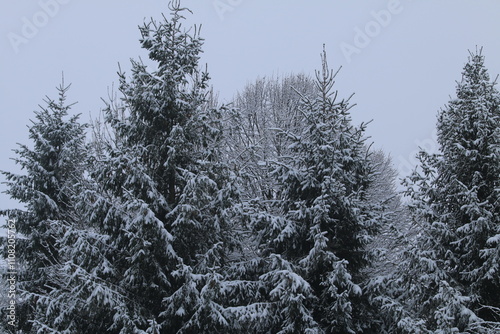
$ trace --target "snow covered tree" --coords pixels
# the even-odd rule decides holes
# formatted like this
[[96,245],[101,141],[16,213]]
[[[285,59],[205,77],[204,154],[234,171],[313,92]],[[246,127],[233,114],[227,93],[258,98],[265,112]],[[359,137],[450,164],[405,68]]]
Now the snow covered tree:
[[[248,179],[244,184],[244,192],[249,209],[249,218],[260,232],[257,239],[247,238],[246,254],[252,263],[257,259],[260,266],[244,265],[236,269],[246,273],[241,276],[235,275],[247,284],[242,290],[251,286],[248,294],[254,297],[247,296],[248,308],[256,312],[271,314],[279,307],[270,299],[263,303],[265,297],[255,298],[257,289],[267,295],[275,288],[272,282],[279,282],[278,278],[271,280],[272,273],[277,271],[276,263],[285,263],[290,272],[287,276],[303,279],[294,272],[299,268],[280,257],[280,262],[262,252],[263,243],[273,232],[272,226],[279,230],[284,225],[280,204],[283,193],[280,189],[280,184],[270,172],[280,157],[291,156],[294,138],[283,133],[300,134],[308,128],[308,124],[301,109],[301,101],[305,99],[314,100],[318,93],[318,86],[311,78],[301,75],[293,75],[280,79],[259,79],[253,84],[247,86],[234,101],[235,110],[230,110],[227,127],[229,132],[228,145],[231,149],[229,155],[236,168]],[[402,217],[399,206],[399,199],[394,188],[396,175],[389,158],[382,151],[367,154],[370,178],[369,186],[365,189],[364,206],[384,207],[392,223],[388,222],[384,225],[384,234],[375,239],[366,247],[380,251],[396,244],[400,247],[395,225],[400,226],[398,219]],[[386,259],[397,262],[395,251],[387,249],[384,254],[387,258],[371,263],[369,267],[364,268],[359,276],[367,277],[375,273],[386,272],[393,269],[394,264],[388,265]],[[260,328],[252,327],[257,333],[271,327],[271,323],[281,324],[281,318],[275,314],[274,320],[259,318]],[[311,288],[303,291],[303,297],[310,300],[303,305],[312,305],[311,300],[318,300]],[[255,319],[250,315],[244,315],[243,309],[239,309],[241,317]],[[279,300],[284,300],[284,291]],[[247,329],[252,324],[245,324]],[[300,286],[298,280],[295,285]]]
[[74,198],[83,173],[85,126],[78,123],[79,115],[69,117],[70,105],[66,104],[66,96],[69,86],[65,86],[64,82],[58,87],[59,97],[57,101],[49,98],[45,100],[46,106],[40,106],[41,110],[36,112],[36,119],[29,128],[29,136],[34,146],[22,145],[14,151],[18,156],[14,159],[26,173],[21,175],[8,172],[1,172],[7,179],[7,194],[25,206],[22,210],[6,210],[2,212],[16,221],[17,232],[24,237],[18,239],[17,259],[20,263],[18,291],[22,294],[18,308],[20,322],[19,328],[28,332],[37,316],[37,311],[42,297],[61,287],[60,269],[64,260],[61,255],[59,241],[77,220]]
[[[500,96],[490,79],[484,64],[484,57],[480,51],[472,54],[464,69],[462,80],[457,86],[457,99],[450,101],[446,109],[440,113],[438,121],[438,137],[442,153],[443,167],[438,170],[440,177],[435,186],[442,197],[436,206],[443,220],[455,234],[450,249],[455,253],[458,279],[471,288],[467,292],[477,306],[484,305],[484,309],[479,312],[485,319],[494,320],[493,314],[487,307],[500,307],[500,233]],[[500,321],[499,313],[496,320]]]
[[[217,286],[218,272],[226,263],[229,255],[238,244],[233,225],[235,221],[232,217],[238,213],[237,201],[238,195],[237,179],[220,158],[222,131],[220,109],[208,107],[207,98],[208,74],[197,69],[202,40],[196,27],[191,31],[182,29],[183,11],[178,1],[170,2],[171,17],[160,22],[152,21],[140,27],[142,47],[148,51],[151,65],[132,60],[131,78],[120,72],[120,101],[111,99],[105,111],[104,129],[110,130],[107,138],[97,131],[99,142],[93,144],[88,176],[80,195],[79,206],[88,226],[65,234],[66,274],[66,289],[50,295],[46,304],[61,313],[59,317],[40,324],[40,328],[66,332],[149,333],[169,333],[212,332],[223,327],[224,319],[220,317]],[[75,317],[74,311],[83,310]]]
[[382,206],[386,214],[385,215],[386,220],[381,227],[379,234],[374,237],[373,242],[369,243],[369,248],[378,252],[378,259],[372,264],[371,268],[367,268],[370,276],[374,277],[391,273],[395,268],[400,259],[405,246],[401,236],[409,233],[410,225],[405,206],[401,205],[401,200],[400,195],[396,189],[398,173],[393,165],[391,157],[381,150],[378,150],[371,153],[370,158],[374,176],[367,190],[366,200],[370,203]]
[[[363,309],[361,285],[364,281],[361,271],[369,262],[369,253],[365,247],[380,224],[378,209],[368,204],[366,200],[366,190],[373,176],[367,156],[363,137],[364,125],[358,128],[351,124],[349,99],[337,100],[338,92],[332,90],[334,83],[335,74],[328,69],[325,52],[322,58],[323,70],[317,73],[317,95],[312,99],[305,96],[299,108],[304,126],[297,132],[284,130],[280,134],[290,142],[287,153],[278,156],[273,174],[278,183],[279,200],[275,202],[274,211],[261,215],[254,226],[259,233],[261,255],[265,257],[279,256],[291,264],[286,274],[282,272],[275,278],[276,284],[288,286],[281,280],[289,281],[292,276],[296,282],[293,291],[306,300],[292,312],[297,317],[304,320],[305,327],[294,332],[334,332],[353,333],[361,331],[364,320],[357,312]],[[286,327],[288,323],[285,319],[279,321]]]
[[381,297],[384,305],[395,317],[397,325],[403,332],[414,333],[417,327],[422,332],[448,333],[457,332],[496,333],[500,329],[499,286],[499,240],[500,116],[500,95],[490,80],[484,65],[484,57],[480,51],[471,54],[462,74],[462,79],[457,86],[457,98],[450,101],[446,108],[439,113],[437,126],[440,154],[419,153],[420,170],[416,170],[405,182],[407,186],[407,194],[411,199],[410,206],[413,220],[421,229],[416,245],[409,249],[406,260],[402,264],[399,275],[388,281],[389,298]]
[[277,156],[284,154],[289,144],[286,137],[278,136],[277,129],[286,129],[295,132],[304,125],[301,121],[302,117],[298,109],[302,96],[312,96],[316,88],[313,79],[305,75],[296,75],[292,74],[281,78],[259,78],[255,82],[246,86],[242,91],[238,93],[232,104],[234,108],[228,109],[225,115],[227,119],[225,123],[227,146],[230,150],[227,158],[234,164],[234,168],[240,172],[245,181],[245,189],[249,198],[275,199],[274,181],[270,175],[270,162],[276,160]]
[[36,301],[36,314],[26,320],[33,321],[33,330],[40,332],[79,333],[196,333],[230,332],[234,321],[221,305],[228,303],[223,299],[220,270],[230,261],[229,256],[238,248],[239,242],[233,225],[237,223],[239,194],[238,179],[221,158],[222,129],[220,108],[211,108],[207,88],[208,74],[199,70],[198,65],[202,42],[197,28],[186,31],[181,27],[184,10],[177,0],[170,3],[171,17],[161,22],[152,21],[140,27],[142,47],[148,51],[152,70],[141,61],[132,61],[132,78],[121,72],[119,89],[122,95],[118,102],[113,95],[104,112],[104,124],[94,129],[95,140],[89,147],[89,159],[75,156],[72,163],[85,164],[86,172],[78,181],[78,192],[72,195],[72,207],[76,211],[72,227],[58,232],[57,238],[59,286],[40,292]]

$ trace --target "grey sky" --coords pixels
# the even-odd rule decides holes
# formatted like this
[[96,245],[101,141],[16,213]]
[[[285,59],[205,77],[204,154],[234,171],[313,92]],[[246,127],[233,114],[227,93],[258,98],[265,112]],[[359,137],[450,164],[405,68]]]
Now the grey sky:
[[[319,67],[322,44],[326,44],[330,68],[343,67],[336,81],[341,97],[356,93],[352,101],[358,104],[352,111],[356,123],[373,119],[368,131],[375,146],[389,152],[402,173],[406,171],[419,144],[433,148],[432,136],[437,112],[454,93],[455,86],[468,55],[467,50],[483,45],[487,66],[493,78],[500,72],[500,2],[496,0],[484,1],[435,1],[383,0],[379,1],[219,0],[184,0],[183,4],[195,13],[187,16],[189,23],[201,23],[205,44],[202,64],[207,63],[214,87],[223,99],[229,100],[235,92],[258,77],[301,72],[311,74]],[[83,114],[82,119],[87,122],[90,113],[97,115],[109,88],[117,79],[118,62],[126,69],[130,59],[144,54],[139,47],[137,26],[146,18],[161,18],[161,11],[168,15],[167,0],[134,1],[130,0],[85,1],[71,0],[8,1],[0,2],[0,93],[0,139],[0,170],[18,171],[11,159],[16,142],[28,143],[27,124],[45,95],[56,98],[55,88],[60,82],[63,70],[67,83],[72,83],[68,102],[79,101],[72,111]],[[13,203],[3,193],[0,197],[0,208],[12,207]]]

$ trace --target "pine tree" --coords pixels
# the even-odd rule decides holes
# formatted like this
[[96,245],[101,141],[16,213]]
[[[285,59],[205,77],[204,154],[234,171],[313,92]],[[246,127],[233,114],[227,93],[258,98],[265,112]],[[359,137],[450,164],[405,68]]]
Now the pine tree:
[[464,332],[487,333],[496,333],[500,327],[498,258],[499,252],[499,225],[500,127],[500,95],[490,80],[484,65],[484,57],[480,51],[471,54],[462,74],[462,79],[457,86],[457,98],[450,101],[446,108],[439,113],[437,126],[440,154],[430,154],[423,152],[419,153],[420,167],[405,182],[411,200],[410,207],[414,221],[421,229],[416,245],[409,250],[398,275],[390,281],[388,290],[392,298],[381,298],[386,307],[391,310],[402,332],[414,333],[415,328],[438,333]]
[[[131,78],[120,72],[121,101],[110,100],[105,111],[105,125],[111,135],[103,142],[93,143],[94,152],[89,169],[89,179],[81,196],[80,205],[91,230],[79,230],[67,236],[68,268],[75,268],[68,273],[79,300],[88,302],[83,308],[88,321],[100,319],[78,332],[103,331],[114,333],[171,333],[210,332],[225,327],[224,318],[219,317],[220,301],[217,281],[220,277],[219,271],[229,260],[229,254],[239,245],[233,226],[238,209],[236,205],[239,191],[237,179],[221,159],[220,144],[222,138],[221,111],[217,108],[209,108],[207,93],[208,73],[199,71],[198,64],[202,43],[198,29],[184,31],[181,25],[184,9],[175,1],[170,3],[171,17],[160,22],[152,21],[140,27],[142,47],[148,51],[152,70],[143,61],[132,61]],[[68,300],[69,294],[62,293],[54,299]],[[70,244],[77,246],[86,256],[80,256]]]
[[21,175],[2,171],[7,180],[7,195],[25,205],[23,210],[7,210],[3,212],[16,222],[17,232],[23,237],[18,239],[17,258],[20,264],[19,275],[19,291],[22,295],[18,311],[20,320],[19,329],[28,331],[37,317],[37,310],[43,306],[43,297],[60,288],[62,284],[60,271],[65,259],[60,253],[60,240],[78,219],[76,213],[74,198],[83,173],[85,126],[78,123],[79,116],[68,116],[72,105],[66,104],[66,96],[69,86],[64,86],[64,80],[58,88],[59,99],[55,101],[47,97],[45,107],[40,106],[40,111],[35,112],[36,119],[29,128],[29,136],[33,143],[32,147],[22,145],[14,151],[18,156],[14,159],[26,173]]
[[484,64],[484,57],[480,51],[470,55],[469,61],[464,68],[461,81],[457,87],[457,99],[450,101],[446,109],[441,112],[438,119],[438,138],[442,154],[442,165],[438,167],[438,179],[433,187],[438,191],[436,202],[436,210],[440,215],[440,220],[451,230],[452,238],[446,248],[454,254],[451,265],[458,280],[467,288],[465,292],[473,301],[474,308],[484,320],[500,322],[499,302],[500,290],[499,252],[500,248],[499,230],[500,220],[500,96],[490,79]]
[[[446,170],[440,170],[441,182],[436,186],[448,198],[447,205],[442,210],[450,215],[446,217],[446,223],[456,234],[452,247],[457,256],[457,271],[460,275],[460,280],[472,285],[470,292],[480,304],[499,307],[500,285],[498,235],[500,223],[500,206],[499,202],[500,180],[500,94],[490,81],[488,73],[484,66],[484,57],[480,51],[472,54],[464,70],[462,79],[457,88],[457,99],[450,102],[445,110],[440,113],[438,121],[438,137]],[[488,314],[487,310],[481,313]]]
[[[285,274],[281,272],[274,280],[283,284],[283,280],[289,281],[293,276],[302,290],[293,289],[294,293],[300,292],[305,301],[295,307],[294,316],[305,321],[289,333],[316,332],[336,332],[353,333],[361,331],[363,319],[356,312],[363,308],[362,295],[362,270],[369,262],[369,253],[365,247],[379,224],[379,213],[366,200],[366,190],[372,177],[363,138],[364,124],[359,129],[351,125],[349,100],[337,100],[337,92],[332,91],[335,74],[328,69],[325,52],[322,57],[322,71],[317,73],[317,96],[313,99],[304,98],[300,108],[305,125],[298,134],[288,130],[281,133],[292,143],[289,147],[290,153],[279,157],[273,174],[279,185],[279,196],[274,212],[262,215],[255,228],[260,232],[259,236],[262,256],[279,257],[290,263]],[[284,328],[289,322],[285,319],[279,320]]]

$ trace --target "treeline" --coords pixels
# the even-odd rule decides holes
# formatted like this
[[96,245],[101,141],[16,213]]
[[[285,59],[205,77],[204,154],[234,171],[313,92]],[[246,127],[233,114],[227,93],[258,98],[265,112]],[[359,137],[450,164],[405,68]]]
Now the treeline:
[[18,233],[24,237],[17,239],[18,282],[17,329],[4,323],[5,333],[463,333],[500,333],[500,95],[487,73],[481,51],[472,52],[457,85],[456,95],[438,115],[439,154],[420,152],[417,169],[403,181],[408,200],[403,203],[395,189],[397,174],[385,152],[373,151],[364,133],[367,124],[354,125],[351,119],[352,102],[335,90],[336,73],[329,69],[325,51],[315,77],[296,75],[272,79],[260,79],[237,94],[231,105],[220,105],[209,85],[209,75],[198,66],[203,42],[196,28],[186,31],[182,26],[184,9],[173,1],[170,16],[159,22],[151,21],[140,27],[142,47],[149,53],[149,64],[132,60],[131,74],[119,73],[119,92],[108,100],[99,120],[81,125],[78,116],[69,117],[72,105],[65,100],[69,86],[59,85],[57,99],[47,98],[29,128],[31,146],[21,145],[14,152],[23,174],[4,172],[9,196],[25,205],[23,210],[3,210],[3,214],[16,221]]

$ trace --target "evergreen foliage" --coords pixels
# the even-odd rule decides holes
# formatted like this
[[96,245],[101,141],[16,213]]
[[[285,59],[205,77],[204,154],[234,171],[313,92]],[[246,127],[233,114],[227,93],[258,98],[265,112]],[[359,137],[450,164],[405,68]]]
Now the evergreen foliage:
[[23,204],[23,209],[6,210],[1,213],[16,221],[16,229],[20,236],[16,253],[16,259],[19,265],[18,288],[22,296],[19,305],[19,329],[28,330],[32,327],[32,321],[36,321],[39,308],[43,306],[45,297],[53,291],[64,287],[59,274],[65,258],[60,255],[60,241],[68,230],[80,220],[73,200],[83,173],[85,126],[78,123],[79,116],[68,116],[72,105],[66,103],[66,96],[69,86],[64,86],[64,80],[58,88],[59,96],[58,101],[46,97],[45,106],[40,106],[40,111],[35,112],[35,119],[29,127],[29,136],[34,146],[22,145],[13,151],[18,155],[14,160],[26,172],[20,175],[8,172],[1,172],[6,177],[7,195]]
[[[380,223],[378,208],[372,207],[366,200],[366,191],[372,177],[363,139],[364,124],[358,129],[351,124],[349,100],[336,101],[338,93],[332,90],[335,74],[328,69],[325,52],[322,57],[323,70],[317,73],[317,95],[312,99],[305,97],[299,108],[304,126],[297,132],[287,128],[280,133],[290,142],[288,153],[278,157],[272,174],[276,179],[279,195],[273,213],[262,214],[254,225],[259,234],[261,255],[273,257],[277,256],[290,263],[286,277],[280,271],[276,282],[289,281],[291,277],[305,281],[307,285],[296,283],[296,286],[303,286],[301,296],[306,299],[298,306],[294,307],[295,317],[305,320],[302,330],[296,329],[296,333],[308,331],[315,332],[319,328],[327,332],[359,332],[362,326],[355,309],[360,309],[363,280],[361,270],[369,263],[369,253],[365,247]],[[286,317],[280,325],[284,328],[288,328]],[[291,312],[292,303],[283,312]]]
[[187,10],[176,0],[170,2],[171,15],[160,21],[151,20],[139,27],[141,47],[148,52],[148,60],[132,60],[130,74],[119,71],[119,92],[106,101],[102,120],[94,121],[91,141],[86,143],[86,125],[79,124],[79,115],[69,116],[72,105],[65,102],[69,86],[59,85],[57,101],[47,98],[28,130],[33,146],[19,145],[15,160],[25,174],[3,172],[10,197],[20,202],[25,208],[1,211],[17,222],[18,235],[16,253],[19,264],[18,333],[113,333],[120,334],[201,333],[308,334],[333,333],[498,333],[500,329],[500,95],[485,68],[481,50],[471,54],[456,88],[456,95],[438,115],[439,153],[419,152],[417,169],[403,181],[408,202],[401,201],[395,187],[396,172],[388,155],[381,151],[372,152],[366,142],[365,123],[355,127],[351,118],[351,97],[341,99],[334,85],[337,72],[329,70],[325,51],[321,54],[322,67],[314,79],[299,74],[277,79],[260,79],[236,96],[232,108],[219,106],[209,84],[209,74],[198,66],[203,44],[197,25],[187,30],[182,27]]
[[202,42],[195,27],[193,34],[181,28],[183,7],[173,1],[171,18],[160,23],[152,21],[141,27],[141,44],[149,53],[149,57],[155,64],[151,71],[142,61],[132,61],[132,76],[129,81],[124,73],[120,73],[120,91],[123,95],[118,105],[110,103],[106,111],[106,120],[116,137],[97,160],[93,176],[100,189],[93,195],[96,199],[89,212],[94,221],[101,223],[104,233],[109,236],[111,249],[118,253],[106,255],[116,267],[118,288],[126,292],[124,296],[133,296],[134,304],[127,306],[135,317],[115,326],[123,331],[153,331],[154,326],[160,333],[199,331],[210,332],[208,322],[213,322],[216,329],[219,321],[211,312],[216,312],[216,306],[209,297],[215,269],[224,265],[229,254],[238,244],[233,228],[238,192],[235,176],[220,158],[220,143],[222,136],[220,110],[207,108],[207,72],[199,72],[198,65]]
[[420,234],[415,245],[408,249],[407,256],[400,269],[399,275],[390,280],[386,290],[393,298],[378,297],[398,320],[397,327],[404,332],[413,333],[418,327],[421,332],[449,333],[454,332],[495,333],[500,329],[499,306],[498,244],[499,212],[498,189],[500,173],[499,136],[499,94],[490,80],[484,65],[484,57],[480,51],[471,54],[462,74],[462,79],[457,86],[457,98],[452,100],[439,114],[437,123],[440,154],[419,153],[420,170],[416,170],[405,182],[407,189],[406,193],[411,199],[410,208],[414,222],[419,226]]

